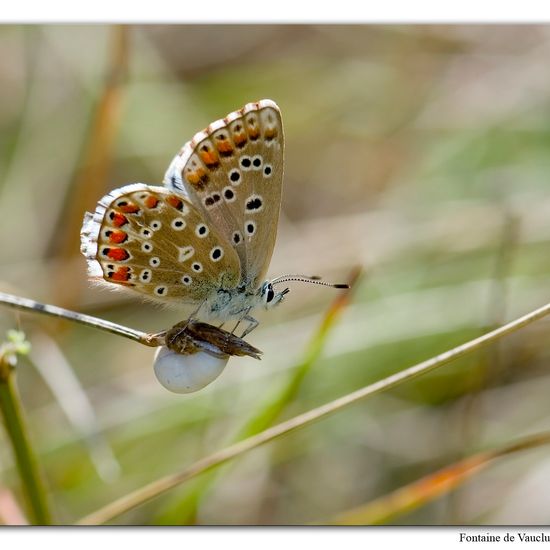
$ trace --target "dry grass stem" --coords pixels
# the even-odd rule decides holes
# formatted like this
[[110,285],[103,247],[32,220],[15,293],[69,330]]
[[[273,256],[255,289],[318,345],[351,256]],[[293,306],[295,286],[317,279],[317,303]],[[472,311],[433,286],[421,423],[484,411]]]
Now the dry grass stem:
[[550,303],[490,332],[436,356],[383,379],[265,430],[253,436],[227,447],[200,460],[180,471],[157,480],[113,502],[78,521],[77,524],[103,524],[198,475],[266,443],[310,424],[375,394],[388,390],[404,382],[431,371],[496,341],[550,314]]

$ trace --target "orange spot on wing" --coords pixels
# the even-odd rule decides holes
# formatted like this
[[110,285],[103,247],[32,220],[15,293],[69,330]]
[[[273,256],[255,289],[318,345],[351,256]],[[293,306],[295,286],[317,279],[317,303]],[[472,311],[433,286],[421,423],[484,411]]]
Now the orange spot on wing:
[[247,140],[247,136],[243,133],[238,133],[240,134],[236,134],[233,136],[233,140],[237,147],[243,147],[245,143],[246,145]]
[[198,170],[188,172],[186,176],[186,180],[192,185],[196,187],[200,190],[204,187],[208,180],[208,176],[205,170],[201,168],[196,169]]
[[264,135],[266,140],[270,141],[276,137],[277,135],[277,129],[275,128],[269,128],[265,130],[265,134]]
[[149,195],[145,200],[144,202],[146,207],[150,208],[154,208],[158,205],[159,201],[159,199],[153,195]]
[[127,239],[128,235],[124,231],[118,230],[113,230],[115,231],[111,231],[108,237],[110,243],[118,244],[123,242]]
[[130,280],[131,276],[129,267],[125,266],[119,266],[115,272],[108,273],[108,278],[114,281],[121,282],[126,282]]
[[218,150],[222,155],[222,156],[226,156],[232,154],[234,150],[231,144],[228,140],[217,141],[216,146]]
[[128,223],[128,219],[122,214],[116,212],[114,212],[111,218],[112,222],[115,227],[120,227]]
[[259,138],[260,133],[259,129],[256,127],[249,127],[248,129],[248,133],[249,137],[251,140],[255,140]]
[[111,248],[107,250],[106,255],[111,259],[115,261],[123,261],[129,258],[129,254],[125,249],[121,248]]
[[138,213],[140,209],[139,208],[136,204],[132,203],[127,204],[119,207],[122,212],[131,214]]
[[199,154],[203,162],[209,167],[219,164],[219,158],[216,152],[211,150],[201,150]]
[[167,202],[173,207],[181,211],[183,208],[183,202],[181,199],[174,195],[169,195],[166,199]]

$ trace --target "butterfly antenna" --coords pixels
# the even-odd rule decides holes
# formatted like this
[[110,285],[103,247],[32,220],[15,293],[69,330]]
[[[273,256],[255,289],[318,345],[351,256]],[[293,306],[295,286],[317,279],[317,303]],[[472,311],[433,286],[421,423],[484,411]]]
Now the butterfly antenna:
[[292,275],[285,275],[274,279],[271,282],[272,285],[275,285],[293,281],[302,282],[320,285],[340,289],[349,289],[349,284],[331,283],[325,282],[320,280],[320,277],[316,276]]

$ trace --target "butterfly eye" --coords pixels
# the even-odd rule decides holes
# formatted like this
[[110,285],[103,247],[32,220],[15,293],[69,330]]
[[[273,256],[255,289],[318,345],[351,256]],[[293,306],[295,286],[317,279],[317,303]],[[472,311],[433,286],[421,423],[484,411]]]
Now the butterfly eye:
[[275,292],[271,283],[266,282],[263,286],[262,292],[262,296],[266,305],[271,303],[275,297]]

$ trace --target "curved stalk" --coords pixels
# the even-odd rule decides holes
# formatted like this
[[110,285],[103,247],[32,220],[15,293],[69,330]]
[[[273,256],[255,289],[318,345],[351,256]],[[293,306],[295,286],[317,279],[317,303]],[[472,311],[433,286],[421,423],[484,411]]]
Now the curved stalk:
[[28,430],[23,415],[21,403],[15,381],[15,371],[7,353],[2,353],[0,357],[0,408],[7,433],[12,445],[23,489],[28,505],[30,522],[40,525],[52,525],[52,520],[44,482],[41,475],[37,459],[31,445]]
[[416,377],[427,373],[496,341],[550,314],[550,303],[507,324],[434,357],[403,370],[374,383],[297,416],[220,450],[173,474],[161,478],[114,501],[102,508],[81,519],[76,523],[89,525],[102,524],[152,499],[198,475],[279,437],[304,427],[373,395],[380,393]]

